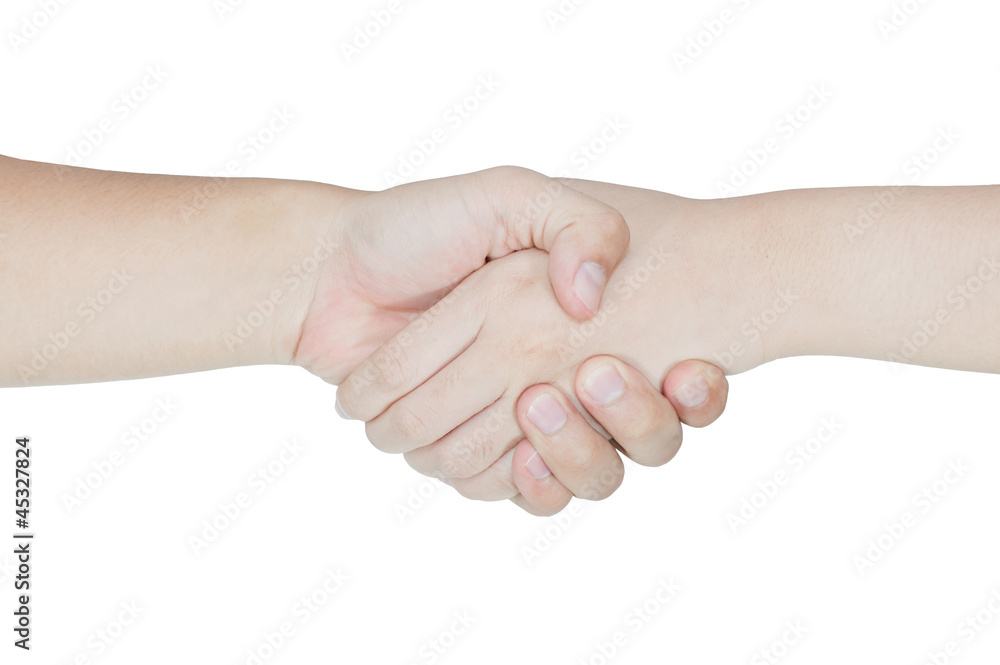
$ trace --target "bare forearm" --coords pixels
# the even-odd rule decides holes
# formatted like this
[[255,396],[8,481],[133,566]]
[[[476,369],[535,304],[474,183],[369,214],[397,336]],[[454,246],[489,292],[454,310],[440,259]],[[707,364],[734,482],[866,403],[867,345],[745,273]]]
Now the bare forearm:
[[852,356],[963,370],[1000,372],[1000,242],[1000,186],[969,187],[847,188],[779,192],[746,199],[760,225],[760,236],[776,267],[770,288],[785,288],[798,299],[777,319],[771,339],[775,357],[811,354]]
[[311,256],[320,255],[342,191],[320,184],[260,179],[233,179],[225,182],[204,178],[132,174],[70,168],[0,157],[0,265],[2,340],[0,344],[0,385],[32,385],[132,378],[290,360],[312,289]]

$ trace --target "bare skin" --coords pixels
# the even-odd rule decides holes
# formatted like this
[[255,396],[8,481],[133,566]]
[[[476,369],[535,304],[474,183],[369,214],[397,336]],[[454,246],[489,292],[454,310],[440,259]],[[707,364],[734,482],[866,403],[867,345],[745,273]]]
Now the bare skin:
[[[261,179],[217,179],[107,172],[0,157],[0,284],[4,285],[0,306],[0,386],[23,386],[128,379],[264,363],[300,364],[335,385],[390,336],[401,329],[487,261],[535,245],[551,251],[547,269],[557,301],[573,320],[587,320],[600,304],[603,274],[612,271],[628,243],[628,230],[620,214],[611,207],[531,171],[509,167],[370,193],[315,183]],[[669,410],[678,435],[680,421],[667,400],[656,391],[655,400],[642,393],[643,417],[660,422]],[[535,511],[551,510],[551,502]]]
[[[614,491],[621,479],[621,460],[571,414],[578,405],[565,395],[576,395],[590,411],[578,369],[588,357],[605,354],[627,361],[652,385],[658,385],[684,357],[717,364],[730,374],[746,371],[770,360],[798,355],[840,355],[984,372],[1000,372],[1000,339],[994,334],[1000,322],[1000,187],[850,188],[790,191],[715,201],[694,201],[662,193],[600,183],[569,181],[568,185],[617,207],[629,222],[633,239],[589,331],[557,309],[544,291],[544,257],[531,250],[490,264],[465,280],[454,302],[420,330],[416,321],[400,334],[419,338],[398,354],[391,377],[362,366],[341,385],[340,399],[349,413],[367,421],[368,436],[379,448],[405,454],[410,464],[425,474],[448,479],[465,494],[514,498],[529,479],[528,456],[519,451],[526,436],[543,458],[565,447],[564,439],[573,438],[576,458],[564,469],[553,459],[552,474],[574,495],[600,499]],[[491,412],[513,410],[518,418],[487,430]],[[662,445],[635,457],[670,454],[670,448]],[[510,302],[527,306],[513,313]]]

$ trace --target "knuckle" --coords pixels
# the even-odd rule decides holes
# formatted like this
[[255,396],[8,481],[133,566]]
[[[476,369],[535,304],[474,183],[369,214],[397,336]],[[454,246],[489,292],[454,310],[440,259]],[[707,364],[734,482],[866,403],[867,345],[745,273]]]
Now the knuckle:
[[503,193],[502,199],[517,199],[519,193],[523,192],[526,186],[541,174],[523,167],[511,165],[502,165],[485,169],[477,174],[480,183],[490,191]]
[[457,448],[451,448],[442,454],[441,461],[439,467],[444,477],[463,479],[478,474],[478,470],[469,458],[466,450]]
[[464,498],[472,500],[479,500],[482,498],[476,488],[471,486],[461,481],[465,479],[459,479],[453,483],[453,488],[458,494]]
[[345,379],[338,389],[338,398],[342,407],[351,417],[367,421],[377,416],[381,411],[373,411],[378,406],[365,399],[363,395],[375,395],[395,392],[406,385],[412,372],[409,364],[402,355],[402,349],[381,349],[365,361],[361,366]]
[[607,498],[616,491],[621,484],[623,477],[622,469],[620,463],[614,467],[606,467],[601,469],[600,473],[592,476],[575,494],[578,498],[597,501],[602,500]]
[[403,458],[410,467],[417,472],[428,477],[441,479],[448,477],[439,471],[438,458],[433,452],[434,448],[433,446],[429,448],[418,449],[403,453]]
[[480,442],[470,437],[461,439],[449,446],[443,451],[441,467],[448,477],[459,478],[468,478],[481,472],[490,465],[489,452],[490,448],[487,441]]
[[409,365],[405,360],[401,349],[382,349],[366,363],[366,370],[362,378],[368,378],[371,384],[375,389],[383,391],[393,391],[405,385],[409,377],[410,370]]
[[516,181],[525,180],[531,178],[536,178],[539,174],[532,170],[524,167],[513,165],[501,165],[487,170],[493,175],[501,180],[512,181]]
[[370,442],[377,450],[387,453],[397,453],[398,443],[391,437],[385,435],[383,426],[379,421],[374,420],[365,423],[366,436]]
[[678,427],[676,431],[645,439],[648,443],[637,449],[637,453],[633,456],[630,452],[630,457],[636,462],[643,465],[652,467],[661,466],[671,461],[678,451],[682,442],[682,433]]
[[454,489],[463,497],[474,500],[489,501],[494,501],[509,498],[517,494],[518,490],[509,476],[499,476],[484,482],[472,481],[468,479],[459,479],[453,483]]
[[628,226],[622,213],[616,209],[608,207],[595,215],[595,222],[599,224],[604,230],[619,232],[621,231],[628,232]]
[[595,467],[598,462],[599,454],[599,448],[591,442],[572,442],[567,446],[562,446],[556,452],[562,463],[561,466],[567,467],[577,473],[584,473],[590,469]]
[[421,447],[433,442],[430,427],[426,420],[412,409],[403,406],[395,408],[391,415],[391,430],[403,440],[410,444],[416,444],[411,447]]
[[677,428],[668,428],[667,424],[661,418],[651,418],[638,416],[629,419],[623,430],[621,437],[616,436],[616,440],[626,446],[626,442],[633,441],[641,444],[645,442],[657,442],[654,446],[661,447],[663,443],[667,443],[675,437]]
[[601,236],[607,239],[616,238],[615,244],[618,249],[622,249],[628,246],[630,235],[630,230],[623,215],[617,210],[609,207],[596,213],[591,219],[595,229]]

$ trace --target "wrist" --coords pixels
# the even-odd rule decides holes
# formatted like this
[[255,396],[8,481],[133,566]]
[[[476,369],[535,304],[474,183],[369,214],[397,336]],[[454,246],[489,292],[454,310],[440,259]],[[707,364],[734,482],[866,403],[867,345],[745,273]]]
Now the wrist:
[[[879,270],[886,257],[852,245],[841,226],[842,211],[852,211],[865,200],[863,190],[833,189],[789,190],[732,199],[748,222],[748,273],[757,285],[753,312],[758,320],[753,325],[761,329],[764,362],[781,358],[808,355],[858,355],[859,349],[872,341],[874,336],[859,332],[868,327],[862,322],[884,317],[872,304],[878,300],[858,286],[872,282],[872,273]],[[861,195],[856,203],[851,198]]]
[[712,201],[719,212],[720,225],[719,244],[726,259],[727,277],[737,296],[730,323],[729,346],[720,356],[730,363],[722,368],[729,374],[736,374],[789,355],[789,345],[795,336],[796,317],[801,311],[804,292],[787,243],[782,242],[785,219],[767,194]]
[[[787,283],[781,261],[775,250],[766,210],[754,196],[731,199],[684,200],[684,209],[670,212],[672,217],[684,220],[684,225],[668,224],[662,243],[677,248],[676,266],[680,271],[662,292],[673,304],[664,311],[668,317],[676,318],[678,312],[689,312],[695,346],[683,357],[703,360],[719,367],[727,374],[738,374],[780,357],[783,352],[783,325],[798,296],[796,290]],[[682,304],[678,307],[679,290],[689,292]]]
[[[305,181],[269,181],[269,200],[274,201],[265,231],[259,238],[261,256],[267,257],[267,267],[258,272],[259,278],[253,289],[256,299],[244,306],[246,312],[228,338],[230,345],[241,345],[239,341],[244,335],[250,343],[242,354],[240,364],[293,364],[305,322],[321,282],[331,274],[331,267],[337,265],[345,226],[344,209],[350,191],[330,185]],[[248,205],[257,205],[257,201],[250,201]]]

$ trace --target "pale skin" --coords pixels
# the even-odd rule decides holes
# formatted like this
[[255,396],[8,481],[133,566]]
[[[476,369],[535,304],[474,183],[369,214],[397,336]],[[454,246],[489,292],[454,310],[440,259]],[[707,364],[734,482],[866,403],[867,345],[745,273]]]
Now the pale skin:
[[[628,229],[619,213],[607,204],[526,169],[503,168],[371,193],[308,182],[237,178],[221,183],[205,178],[120,173],[58,166],[0,156],[0,280],[3,296],[0,300],[0,386],[42,385],[137,378],[255,364],[297,364],[338,385],[365,358],[488,261],[533,246],[549,250],[546,268],[550,299],[572,320],[588,320],[600,304],[604,274],[613,271],[628,243]],[[679,364],[660,393],[638,375],[626,394],[635,418],[662,429],[669,442],[680,439],[680,422],[706,425],[724,409],[726,380],[703,362]],[[554,512],[566,499],[566,489],[551,477],[528,489],[528,497],[509,496],[533,513]],[[593,415],[619,443],[629,439],[620,414]],[[572,464],[573,446],[546,454],[564,468]],[[701,376],[711,377],[702,390],[677,390]],[[533,468],[546,465],[535,455]]]
[[[529,497],[548,510],[574,495],[601,500],[617,488],[624,472],[619,456],[577,413],[574,394],[586,412],[607,413],[607,407],[595,407],[594,394],[614,398],[622,380],[658,385],[684,357],[701,360],[710,381],[717,381],[708,363],[718,363],[729,374],[746,371],[773,359],[802,355],[839,355],[983,372],[1000,373],[1000,187],[843,188],[787,191],[730,199],[701,201],[603,183],[566,181],[567,186],[612,205],[628,219],[632,239],[589,330],[560,311],[546,290],[544,255],[531,249],[489,264],[468,278],[448,305],[424,325],[414,322],[346,379],[337,395],[345,412],[366,421],[369,438],[381,449],[405,454],[411,466],[426,474],[447,479],[463,494],[490,499]],[[639,436],[623,449],[639,462],[657,464],[677,450],[653,435]],[[531,456],[536,449],[547,462],[552,476],[534,477]],[[619,379],[605,372],[600,379],[588,372],[596,362],[615,366]],[[490,423],[491,410],[516,413],[516,420]],[[374,361],[394,352],[393,372],[384,373]],[[550,456],[572,440],[575,457]],[[618,361],[586,358],[604,354],[630,362],[635,370]],[[618,396],[610,406],[628,403]]]
[[[536,245],[552,251],[552,281],[561,304],[573,318],[587,319],[599,303],[601,287],[573,275],[585,263],[612,270],[628,242],[628,229],[615,209],[571,190],[547,203],[533,218],[519,217],[531,194],[543,192],[550,180],[526,170],[494,171],[402,187],[377,194],[308,182],[233,178],[218,186],[213,179],[109,172],[0,158],[4,235],[2,319],[19,323],[4,340],[7,362],[0,365],[0,385],[66,383],[160,375],[245,364],[301,362],[335,384],[378,344],[491,258]],[[64,329],[81,302],[98,316],[79,315],[81,331],[38,376],[21,376],[16,367],[51,333]],[[269,299],[280,305],[247,335],[237,336],[238,321]],[[89,301],[114,279],[112,302]],[[336,344],[312,338],[318,332],[345,337]],[[101,354],[101,346],[115,349],[113,354]]]

